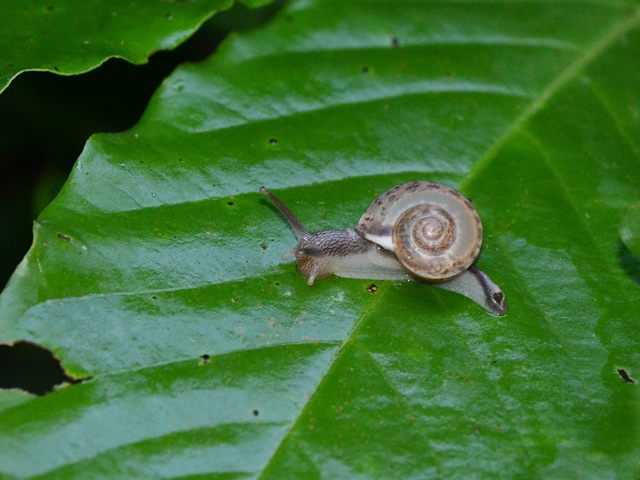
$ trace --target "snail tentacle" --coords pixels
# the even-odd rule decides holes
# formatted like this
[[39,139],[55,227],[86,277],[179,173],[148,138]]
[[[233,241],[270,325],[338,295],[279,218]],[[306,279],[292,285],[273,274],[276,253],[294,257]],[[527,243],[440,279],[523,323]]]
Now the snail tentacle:
[[262,186],[258,192],[268,197],[271,201],[280,211],[285,217],[288,221],[294,232],[299,242],[305,235],[309,234],[307,230],[297,217],[291,211],[281,200],[270,192],[266,187]]

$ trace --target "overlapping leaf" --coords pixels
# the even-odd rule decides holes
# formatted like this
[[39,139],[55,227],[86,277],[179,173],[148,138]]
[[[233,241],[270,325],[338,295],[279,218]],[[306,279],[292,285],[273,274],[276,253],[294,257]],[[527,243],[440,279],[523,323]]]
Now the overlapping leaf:
[[[85,72],[96,67],[111,57],[120,57],[137,64],[144,63],[149,56],[157,50],[174,48],[193,34],[200,25],[216,11],[227,9],[233,4],[233,0],[184,1],[179,0],[146,2],[89,0],[85,1],[59,0],[51,3],[16,0],[4,0],[2,6],[0,21],[0,45],[3,51],[2,74],[0,78],[0,92],[6,88],[11,80],[21,72],[30,70],[49,71],[64,74],[75,74]],[[268,3],[269,0],[244,0],[246,4],[256,6]]]
[[620,231],[621,237],[630,251],[637,257],[640,258],[640,209],[638,204],[630,206],[630,207],[623,219]]
[[[51,348],[73,375],[91,375],[94,379],[40,398],[3,401],[0,416],[0,471],[15,478],[222,475],[229,477],[475,477],[606,478],[637,476],[640,451],[637,380],[640,369],[640,288],[626,267],[618,228],[626,206],[637,201],[640,186],[638,66],[640,8],[636,2],[599,3],[355,2],[294,1],[265,28],[233,38],[205,63],[181,67],[165,82],[137,127],[124,134],[92,137],[63,191],[38,220],[33,246],[0,299],[3,340],[29,339]],[[451,184],[472,198],[485,223],[486,241],[479,264],[506,290],[511,312],[503,319],[494,318],[460,296],[413,283],[377,282],[377,292],[367,292],[368,281],[333,278],[308,288],[291,267],[278,259],[295,241],[280,215],[256,193],[260,184],[274,188],[312,229],[351,227],[375,195],[398,183],[418,177]]]

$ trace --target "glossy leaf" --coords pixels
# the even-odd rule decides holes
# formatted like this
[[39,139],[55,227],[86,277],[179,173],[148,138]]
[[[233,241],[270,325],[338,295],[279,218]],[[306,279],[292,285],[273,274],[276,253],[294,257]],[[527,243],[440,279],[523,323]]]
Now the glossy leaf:
[[[232,0],[130,2],[121,0],[88,0],[80,2],[72,0],[59,0],[51,3],[19,0],[3,0],[0,18],[0,44],[3,52],[0,92],[5,89],[14,77],[24,71],[34,70],[55,72],[68,75],[85,72],[98,66],[110,57],[120,57],[136,64],[143,64],[151,54],[160,49],[172,49],[192,35],[203,22],[217,11],[227,9],[233,4]],[[244,0],[247,5],[256,6],[268,3],[269,0]]]
[[[208,61],[180,67],[163,83],[138,126],[127,133],[92,137],[62,192],[38,219],[32,248],[0,298],[3,340],[31,340],[53,350],[71,375],[93,378],[40,398],[0,400],[0,472],[6,476],[76,478],[223,476],[279,478],[635,478],[640,472],[638,381],[640,374],[640,288],[622,248],[618,229],[626,206],[636,201],[640,190],[639,82],[640,8],[637,2],[370,2],[301,1],[290,4],[264,28],[230,38]],[[284,219],[257,191],[262,184],[272,188],[312,230],[351,227],[375,196],[393,185],[416,178],[451,184],[472,199],[484,221],[485,241],[479,264],[506,292],[510,310],[505,318],[494,318],[459,295],[416,283],[327,279],[310,288],[280,256],[296,242]]]

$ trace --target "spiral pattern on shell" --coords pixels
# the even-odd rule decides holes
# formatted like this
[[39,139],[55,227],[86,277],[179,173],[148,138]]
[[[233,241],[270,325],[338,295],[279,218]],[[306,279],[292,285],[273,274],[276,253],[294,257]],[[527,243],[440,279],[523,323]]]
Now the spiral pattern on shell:
[[364,213],[356,230],[367,239],[393,252],[408,271],[414,275],[427,280],[442,280],[450,278],[469,268],[479,253],[482,243],[482,225],[476,210],[467,199],[454,189],[440,184],[429,182],[410,182],[393,188],[379,196]]

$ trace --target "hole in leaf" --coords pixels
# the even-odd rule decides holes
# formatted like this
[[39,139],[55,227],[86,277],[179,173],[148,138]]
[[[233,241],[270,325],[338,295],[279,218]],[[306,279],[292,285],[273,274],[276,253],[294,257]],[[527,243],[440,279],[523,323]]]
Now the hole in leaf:
[[269,139],[269,144],[274,145],[276,145],[278,142],[278,140],[274,138],[270,138],[272,139]]
[[77,383],[82,380],[73,379],[66,374],[59,360],[48,350],[36,344],[24,341],[19,341],[11,345],[0,345],[0,388],[7,389],[20,389],[41,396],[54,390],[56,386],[66,383]]

